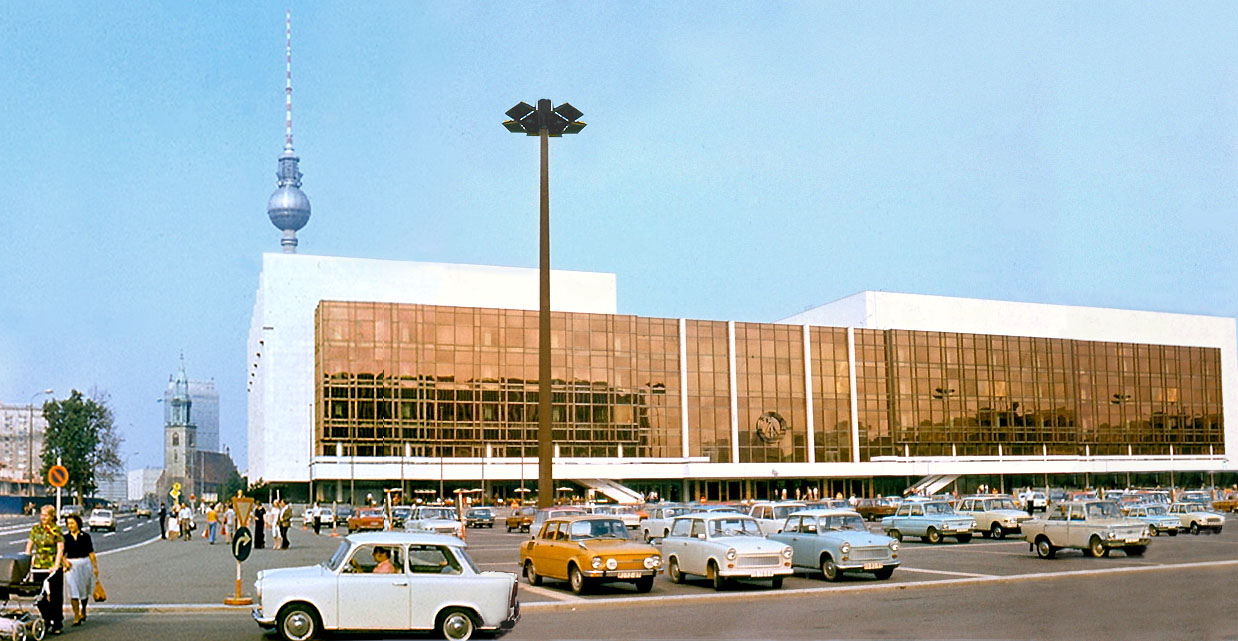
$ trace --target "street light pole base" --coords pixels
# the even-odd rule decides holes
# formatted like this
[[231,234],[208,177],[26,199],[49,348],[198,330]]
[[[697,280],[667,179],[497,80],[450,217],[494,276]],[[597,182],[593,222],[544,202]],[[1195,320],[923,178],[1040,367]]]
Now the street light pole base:
[[224,600],[224,604],[230,606],[245,606],[252,605],[253,603],[252,599],[245,597],[229,597]]

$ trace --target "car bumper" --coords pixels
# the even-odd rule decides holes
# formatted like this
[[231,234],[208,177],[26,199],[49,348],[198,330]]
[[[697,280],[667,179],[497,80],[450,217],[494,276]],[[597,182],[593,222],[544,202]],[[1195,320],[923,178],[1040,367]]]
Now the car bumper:
[[642,569],[638,570],[613,570],[595,571],[593,570],[581,572],[584,576],[594,579],[621,580],[635,580],[655,576],[659,570],[655,569]]
[[518,602],[509,614],[508,618],[503,621],[496,627],[482,627],[481,629],[491,632],[496,636],[500,636],[512,630],[521,618],[519,604]]
[[264,615],[261,606],[253,608],[251,612],[252,617],[259,626],[264,629],[273,629],[276,625],[276,621],[274,617],[268,617]]
[[738,578],[765,579],[792,575],[794,570],[789,566],[776,566],[778,567],[754,568],[735,568],[720,570],[720,575],[727,578]]
[[[892,559],[887,560],[878,560],[861,562],[857,561],[840,564],[835,564],[838,569],[844,571],[872,571],[887,568],[895,568],[900,565],[900,561]],[[875,564],[879,567],[871,567],[871,564]],[[870,567],[864,567],[867,563]]]
[[1151,542],[1150,537],[1141,537],[1137,539],[1109,539],[1102,541],[1105,548],[1120,548],[1128,546],[1148,546]]

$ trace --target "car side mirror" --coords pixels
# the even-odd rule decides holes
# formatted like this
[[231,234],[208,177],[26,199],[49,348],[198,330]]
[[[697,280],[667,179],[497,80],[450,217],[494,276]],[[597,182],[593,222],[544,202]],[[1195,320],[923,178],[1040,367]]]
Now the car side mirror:
[[706,535],[703,533],[697,535],[697,538],[701,540],[705,540],[706,539]]

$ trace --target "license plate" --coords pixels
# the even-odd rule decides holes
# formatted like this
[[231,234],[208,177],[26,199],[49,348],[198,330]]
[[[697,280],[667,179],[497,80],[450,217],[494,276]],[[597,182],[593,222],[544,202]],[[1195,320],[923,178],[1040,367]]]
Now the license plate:
[[884,564],[881,562],[864,562],[863,565],[863,570],[879,570],[883,568]]
[[638,571],[626,571],[617,573],[617,578],[624,579],[632,579],[641,577],[641,573]]
[[773,576],[773,569],[767,569],[765,570],[755,570],[751,571],[750,576],[754,578],[765,578]]

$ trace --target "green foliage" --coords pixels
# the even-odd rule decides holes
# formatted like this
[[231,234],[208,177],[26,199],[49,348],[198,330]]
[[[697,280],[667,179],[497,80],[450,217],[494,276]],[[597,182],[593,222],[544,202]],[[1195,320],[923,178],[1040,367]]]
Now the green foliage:
[[58,455],[70,474],[66,489],[81,504],[84,497],[92,495],[97,489],[96,479],[100,476],[108,476],[121,470],[122,465],[119,455],[121,439],[114,429],[112,410],[108,407],[106,395],[94,391],[89,399],[74,389],[67,399],[47,401],[42,408],[47,425],[41,456],[42,462],[40,474],[45,478],[50,467],[56,464]]
[[228,479],[223,484],[219,494],[220,500],[229,500],[237,495],[238,491],[244,492],[247,488],[247,483],[246,478],[242,476],[233,468]]

